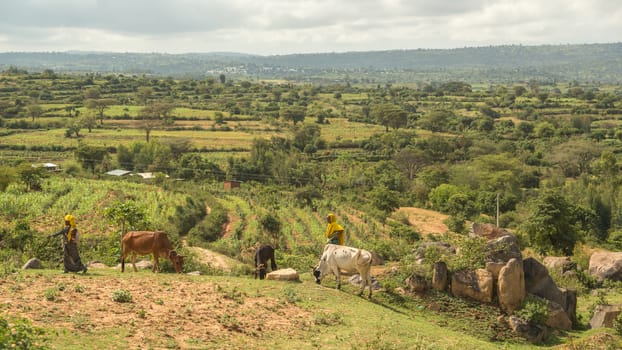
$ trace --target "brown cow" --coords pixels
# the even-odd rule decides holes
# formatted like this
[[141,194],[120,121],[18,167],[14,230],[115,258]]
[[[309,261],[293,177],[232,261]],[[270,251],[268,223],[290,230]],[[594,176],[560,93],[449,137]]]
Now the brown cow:
[[135,263],[136,259],[136,255],[144,255],[153,254],[154,260],[153,272],[160,272],[159,257],[165,257],[170,259],[177,273],[181,273],[183,268],[183,256],[179,255],[173,248],[165,232],[161,231],[130,231],[125,234],[122,240],[122,272],[124,272],[125,257],[129,254],[133,255],[131,259],[135,271],[137,271]]

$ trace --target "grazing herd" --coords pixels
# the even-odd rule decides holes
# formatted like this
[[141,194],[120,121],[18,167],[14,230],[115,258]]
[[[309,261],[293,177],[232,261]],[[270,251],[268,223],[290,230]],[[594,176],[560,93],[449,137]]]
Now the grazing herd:
[[[318,263],[312,270],[317,284],[320,284],[323,278],[331,273],[336,276],[337,284],[337,289],[341,289],[341,275],[358,273],[361,277],[361,285],[358,295],[362,295],[366,286],[369,286],[369,298],[372,298],[371,274],[372,254],[368,251],[361,249],[329,243],[325,245],[324,250]],[[138,271],[135,264],[136,255],[147,255],[152,254],[154,258],[153,272],[160,272],[159,258],[169,258],[176,272],[180,274],[183,270],[184,257],[175,251],[165,232],[161,231],[130,231],[125,234],[122,240],[121,270],[124,272],[126,256],[130,255],[134,271]],[[262,280],[266,277],[268,261],[273,272],[277,269],[275,258],[275,249],[268,245],[263,245],[256,250],[254,259],[255,267],[254,277]]]

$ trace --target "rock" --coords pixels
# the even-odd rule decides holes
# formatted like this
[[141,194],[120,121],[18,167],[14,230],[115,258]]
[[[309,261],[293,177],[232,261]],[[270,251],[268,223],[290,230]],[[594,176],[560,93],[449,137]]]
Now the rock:
[[516,259],[512,259],[499,271],[498,286],[498,294],[499,306],[507,315],[511,315],[515,310],[519,310],[526,296],[524,272],[522,263]]
[[572,329],[572,322],[568,315],[561,305],[554,302],[549,301],[548,306],[548,317],[544,324],[551,328],[568,331]]
[[492,274],[484,269],[478,269],[474,271],[465,270],[454,273],[452,277],[451,287],[451,291],[454,296],[461,297],[467,297],[481,302],[488,303],[492,302],[493,292],[493,281]]
[[435,290],[443,291],[447,289],[448,281],[448,271],[447,266],[445,262],[435,262],[434,266],[432,278],[432,288],[437,289]]
[[507,234],[489,241],[486,248],[487,254],[484,259],[486,262],[507,263],[511,259],[517,259],[518,261],[522,261],[522,254],[520,250],[518,239],[514,236],[508,233]]
[[281,269],[274,271],[271,272],[266,275],[266,279],[268,280],[272,280],[295,281],[300,281],[297,271],[291,268],[287,268],[285,269]]
[[622,305],[597,305],[594,311],[594,313],[590,321],[591,328],[612,327],[614,321],[622,311]]
[[198,276],[203,275],[204,274],[200,271],[194,271],[186,273],[187,275]]
[[427,283],[426,278],[422,276],[415,273],[414,272],[411,276],[406,279],[407,289],[412,292],[416,293],[420,293],[424,292],[427,288]]
[[91,269],[108,268],[108,266],[103,263],[102,263],[98,261],[92,261],[87,264],[87,266],[90,270]]
[[32,258],[28,260],[22,268],[23,269],[40,269],[42,268],[42,264],[40,260],[36,258]]
[[[349,283],[358,287],[360,287],[361,284],[360,284],[362,280],[359,274],[354,274],[348,279]],[[375,291],[381,289],[382,287],[380,283],[378,281],[374,276],[371,276],[371,289]]]
[[[136,262],[136,268],[139,270],[152,269],[153,267],[153,262],[150,260],[142,260]],[[133,272],[133,267],[131,262],[125,261],[125,270],[128,271],[128,269]],[[121,264],[116,265],[116,269],[121,270]]]
[[374,251],[370,251],[370,252],[372,256],[372,265],[376,266],[379,265],[384,265],[385,261],[384,260],[378,253]]
[[543,265],[547,267],[547,269],[552,270],[556,270],[563,274],[564,272],[574,270],[576,267],[576,263],[572,262],[569,257],[562,257],[548,256],[543,259]]
[[528,258],[523,261],[523,266],[525,277],[525,284],[526,292],[556,303],[562,306],[570,319],[574,322],[576,319],[576,291],[558,288],[554,281],[550,276],[546,267],[533,258]]
[[616,281],[622,281],[622,252],[612,252],[603,251],[599,252],[596,252],[591,255],[589,263],[589,274],[596,278],[601,282],[606,279]]
[[497,227],[494,225],[485,223],[481,224],[473,222],[469,234],[472,237],[483,237],[489,240],[491,240],[510,234],[510,233],[502,228]]
[[545,340],[548,335],[548,332],[546,327],[529,323],[515,316],[509,316],[508,323],[513,332],[522,337],[526,339],[533,344],[541,344]]
[[485,269],[490,272],[491,272],[492,275],[494,280],[496,280],[499,278],[499,274],[501,269],[506,266],[507,262],[486,262],[485,265]]

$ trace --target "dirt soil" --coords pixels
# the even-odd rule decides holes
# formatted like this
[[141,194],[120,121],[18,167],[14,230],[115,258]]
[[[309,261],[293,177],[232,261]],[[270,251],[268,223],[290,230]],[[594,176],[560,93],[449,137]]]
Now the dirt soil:
[[435,234],[441,234],[446,232],[449,228],[442,222],[449,217],[448,216],[435,211],[412,207],[401,207],[398,211],[406,214],[411,225],[417,229],[422,235]]
[[[286,332],[293,327],[305,327],[311,318],[308,312],[293,305],[263,295],[246,295],[233,287],[205,281],[192,281],[196,276],[161,276],[156,279],[150,273],[119,277],[118,275],[99,274],[97,269],[91,269],[86,275],[61,273],[52,276],[40,274],[10,275],[0,280],[0,311],[3,316],[15,316],[29,318],[36,326],[56,328],[61,333],[67,331],[76,335],[101,332],[118,327],[128,329],[129,333],[124,339],[131,349],[162,348],[196,348],[197,344],[215,344],[223,340],[238,339],[243,344],[255,345],[266,333]],[[127,290],[133,301],[122,303],[113,301],[113,294],[121,290]]]

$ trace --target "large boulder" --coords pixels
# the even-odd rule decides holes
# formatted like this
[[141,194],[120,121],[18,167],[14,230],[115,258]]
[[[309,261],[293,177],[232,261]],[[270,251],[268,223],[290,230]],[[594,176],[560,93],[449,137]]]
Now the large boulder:
[[266,275],[266,279],[269,280],[275,280],[294,281],[298,281],[300,280],[297,271],[291,268],[285,268],[287,269],[282,269],[274,271],[271,272]]
[[443,291],[447,288],[448,284],[448,270],[447,266],[445,262],[436,262],[434,265],[432,279],[432,288],[437,289],[435,290]]
[[590,324],[591,328],[612,327],[614,321],[622,311],[622,306],[618,305],[597,305],[594,311]]
[[591,255],[589,262],[589,274],[601,282],[606,279],[616,281],[622,281],[622,252],[612,252],[602,251],[600,252],[596,252]]
[[543,265],[546,266],[549,271],[556,270],[563,274],[567,271],[574,270],[577,264],[571,261],[570,257],[564,257],[548,256],[543,258]]
[[427,287],[427,282],[424,276],[422,276],[416,273],[414,273],[405,280],[407,287],[408,290],[414,293],[422,293],[426,291]]
[[511,259],[517,259],[519,262],[522,261],[522,256],[518,240],[516,237],[508,233],[507,234],[489,241],[486,248],[486,255],[484,259],[487,262],[498,262],[507,263]]
[[511,315],[515,310],[519,310],[526,296],[523,266],[519,260],[515,259],[511,259],[499,272],[498,283],[498,299],[500,308],[507,314]]
[[493,278],[491,273],[484,269],[478,269],[474,271],[466,270],[459,271],[453,274],[451,285],[451,291],[454,296],[459,297],[466,297],[480,302],[489,303],[492,301],[493,293]]
[[562,288],[558,288],[554,281],[549,274],[547,268],[534,258],[528,258],[523,261],[523,265],[525,280],[525,286],[526,292],[561,305],[571,320],[576,320],[576,292],[572,290],[567,290]]
[[556,329],[568,331],[572,329],[572,321],[562,306],[554,302],[549,301],[548,306],[548,315],[545,324],[549,327]]
[[489,239],[487,240],[492,240],[509,234],[509,232],[503,229],[491,224],[485,223],[480,224],[475,222],[471,224],[471,229],[469,233],[470,237],[483,237]]

